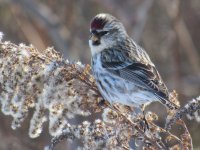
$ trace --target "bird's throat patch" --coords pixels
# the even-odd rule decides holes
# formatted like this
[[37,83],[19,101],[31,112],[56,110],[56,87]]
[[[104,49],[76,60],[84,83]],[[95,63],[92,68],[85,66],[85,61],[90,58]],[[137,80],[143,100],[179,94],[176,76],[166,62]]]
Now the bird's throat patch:
[[92,41],[92,45],[97,46],[101,44],[99,38],[98,40]]

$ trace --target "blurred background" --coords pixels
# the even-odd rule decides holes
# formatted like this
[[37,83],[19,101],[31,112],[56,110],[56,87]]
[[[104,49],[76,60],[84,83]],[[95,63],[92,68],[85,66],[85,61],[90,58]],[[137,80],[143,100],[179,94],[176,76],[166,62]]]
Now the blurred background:
[[[130,36],[143,47],[144,47],[157,67],[166,84],[170,90],[174,89],[178,92],[181,105],[184,105],[187,101],[200,95],[200,5],[200,0],[122,0],[90,0],[86,1],[82,0],[9,0],[0,0],[0,29],[5,35],[3,40],[9,40],[17,44],[19,43],[32,44],[40,50],[41,52],[48,47],[53,47],[63,55],[63,57],[73,61],[79,60],[85,64],[90,62],[90,52],[88,44],[89,30],[90,20],[98,13],[104,12],[112,14],[122,21]],[[28,119],[19,130],[14,131],[10,128],[11,118],[0,113],[0,150],[14,150],[43,149],[44,145],[49,143],[50,137],[48,134],[48,127],[46,123],[45,131],[38,139],[30,139],[28,136],[28,128],[29,124]],[[200,149],[200,125],[194,121],[186,121],[193,139],[194,149]],[[67,143],[64,141],[56,147],[58,149],[66,149]],[[157,112],[163,112],[156,105]]]

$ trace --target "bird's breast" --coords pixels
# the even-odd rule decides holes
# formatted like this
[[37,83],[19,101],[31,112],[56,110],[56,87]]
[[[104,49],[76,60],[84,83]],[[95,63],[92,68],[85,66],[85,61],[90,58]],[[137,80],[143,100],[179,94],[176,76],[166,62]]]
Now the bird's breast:
[[116,102],[127,105],[132,106],[132,105],[137,106],[141,105],[142,104],[148,103],[156,99],[154,97],[151,92],[145,91],[135,84],[117,76],[109,72],[109,71],[102,67],[102,63],[100,57],[102,55],[96,55],[96,56],[92,58],[92,63],[91,61],[93,74],[95,78],[96,84],[99,90],[103,97],[111,103]]
[[92,57],[92,61],[91,65],[92,63],[92,67],[93,73],[94,73],[99,70],[103,70],[102,65],[101,59],[101,55],[99,54],[95,55]]

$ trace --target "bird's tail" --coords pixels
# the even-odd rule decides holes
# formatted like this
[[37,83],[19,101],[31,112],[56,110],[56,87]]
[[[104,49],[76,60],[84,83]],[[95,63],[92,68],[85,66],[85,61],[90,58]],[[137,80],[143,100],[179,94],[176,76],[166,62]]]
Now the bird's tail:
[[179,106],[172,101],[171,101],[168,99],[160,98],[161,102],[165,105],[168,107],[166,108],[169,108],[171,110],[175,110],[179,109],[180,106]]

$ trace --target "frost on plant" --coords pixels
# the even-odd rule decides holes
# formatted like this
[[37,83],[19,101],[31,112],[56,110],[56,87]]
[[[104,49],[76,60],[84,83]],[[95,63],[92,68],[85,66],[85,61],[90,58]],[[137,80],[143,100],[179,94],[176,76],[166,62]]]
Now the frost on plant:
[[[12,128],[15,129],[19,127],[28,114],[29,108],[34,108],[35,110],[30,123],[29,136],[33,138],[38,137],[42,131],[43,123],[48,120],[49,122],[49,133],[54,136],[59,134],[66,125],[68,121],[64,118],[71,118],[75,115],[89,115],[90,113],[82,103],[87,100],[88,104],[98,98],[97,96],[91,96],[95,94],[82,80],[81,73],[84,73],[85,66],[78,64],[71,64],[67,61],[63,61],[59,54],[51,48],[49,48],[42,54],[38,52],[35,48],[31,46],[29,47],[22,44],[17,46],[9,42],[1,43],[0,56],[0,77],[1,91],[0,95],[2,112],[6,115],[10,115],[13,117]],[[93,81],[92,77],[88,75],[89,80],[93,85]],[[49,111],[47,116],[46,110]],[[88,106],[93,106],[93,104]],[[87,98],[90,97],[90,100]]]
[[3,37],[4,34],[0,31],[0,43],[2,41]]
[[[33,114],[30,121],[29,134],[30,138],[36,138],[42,133],[44,123],[48,121],[49,132],[53,137],[51,144],[45,149],[53,149],[59,141],[65,138],[73,140],[74,138],[81,139],[83,145],[82,149],[131,149],[130,143],[132,142],[136,146],[146,149],[161,149],[192,148],[191,138],[183,121],[181,122],[179,117],[179,122],[173,121],[170,125],[175,123],[183,128],[185,132],[179,138],[172,133],[157,125],[155,123],[159,116],[153,112],[147,112],[145,116],[148,126],[148,130],[146,129],[143,115],[134,116],[132,108],[126,106],[116,105],[111,106],[104,101],[95,85],[94,79],[90,72],[90,66],[81,64],[80,62],[74,63],[65,60],[52,48],[48,48],[42,53],[32,46],[27,46],[23,44],[17,45],[10,42],[0,42],[0,97],[1,109],[4,114],[12,116],[13,119],[11,127],[15,129],[19,128],[24,120],[28,115],[30,108],[34,110]],[[77,116],[89,116],[98,112],[102,112],[102,117],[92,122],[86,121],[79,124],[71,124],[69,120]],[[176,97],[176,93],[171,92],[171,100],[178,105],[179,103]],[[169,119],[173,120],[173,116],[176,116],[176,112],[168,112]],[[192,111],[187,112],[193,115],[199,107],[195,107]],[[188,104],[187,109],[193,106]]]

